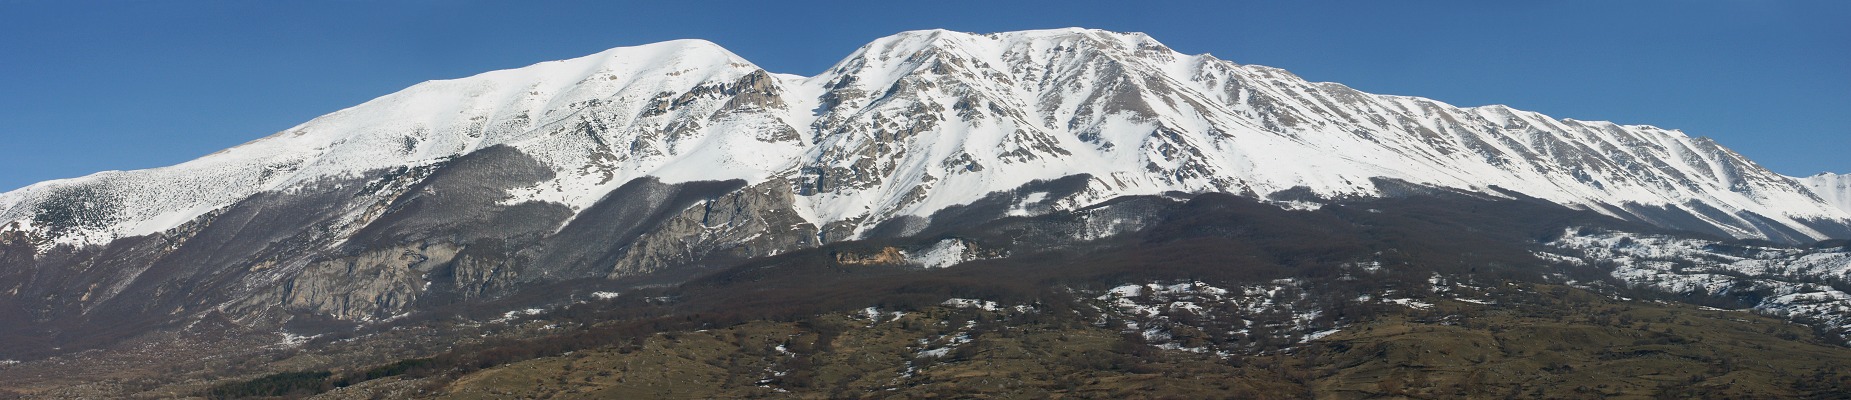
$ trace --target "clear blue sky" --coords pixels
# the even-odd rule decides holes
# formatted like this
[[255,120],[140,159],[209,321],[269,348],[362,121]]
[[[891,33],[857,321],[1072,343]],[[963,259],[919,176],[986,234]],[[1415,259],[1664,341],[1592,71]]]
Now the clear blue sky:
[[1802,176],[1822,171],[1851,172],[1851,1],[1293,1],[919,1],[898,5],[872,1],[796,2],[602,1],[34,1],[0,0],[0,190],[100,171],[171,165],[263,136],[427,79],[444,79],[593,53],[608,48],[682,38],[710,39],[774,72],[814,75],[867,41],[903,30],[937,28],[981,32],[1076,26],[1146,32],[1183,53],[1210,53],[1235,62],[1283,67],[1311,80],[1339,82],[1374,93],[1424,96],[1459,105],[1506,104],[1555,116],[1667,127],[1714,138],[1778,172]]

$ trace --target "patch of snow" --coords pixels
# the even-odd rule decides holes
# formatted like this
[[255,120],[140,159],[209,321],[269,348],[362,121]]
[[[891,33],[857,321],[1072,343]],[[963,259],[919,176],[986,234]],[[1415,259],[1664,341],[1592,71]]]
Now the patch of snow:
[[914,255],[909,253],[908,258],[927,268],[943,268],[978,259],[963,239],[952,238],[940,241]]
[[1011,208],[1006,214],[1010,216],[1033,216],[1037,214],[1031,211],[1031,207],[1044,201],[1047,198],[1048,192],[1036,192],[1026,195]]
[[[1205,346],[1187,347],[1177,343],[1171,342],[1156,345],[1156,347],[1165,350],[1182,351],[1194,353],[1208,353],[1211,349]],[[1218,356],[1225,358],[1231,355],[1231,353],[1221,352],[1217,352]]]
[[1270,203],[1278,206],[1284,209],[1298,211],[1314,211],[1321,208],[1325,205],[1321,203],[1302,201],[1271,201]]
[[284,347],[296,347],[306,343],[322,335],[303,336],[287,332],[279,332],[281,339],[278,345]]
[[523,316],[537,315],[543,312],[544,310],[537,308],[530,308],[528,309],[514,310],[506,312],[501,317],[491,321],[499,323],[508,322]]
[[918,351],[915,357],[921,357],[942,358],[958,347],[971,342],[975,339],[967,332],[958,332],[953,334],[942,336],[936,339],[921,339],[918,343],[923,346],[935,342],[942,342],[941,346]]
[[1333,334],[1340,332],[1340,329],[1330,329],[1328,330],[1314,332],[1306,335],[1301,342],[1308,342],[1324,338]]
[[988,311],[997,311],[1001,309],[998,303],[992,301],[972,299],[953,298],[945,301],[940,305],[949,306],[959,308],[973,308]]
[[1432,308],[1434,304],[1411,299],[1384,299],[1383,301],[1387,303],[1392,303],[1416,309],[1423,309],[1421,310]]

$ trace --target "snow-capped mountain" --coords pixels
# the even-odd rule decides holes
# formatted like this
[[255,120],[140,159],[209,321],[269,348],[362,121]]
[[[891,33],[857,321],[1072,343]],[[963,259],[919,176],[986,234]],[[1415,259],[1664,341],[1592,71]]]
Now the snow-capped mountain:
[[1806,178],[1798,178],[1800,182],[1827,203],[1851,213],[1851,174],[1820,173]]
[[1848,212],[1821,201],[1804,188],[1710,141],[1663,129],[1551,118],[1502,106],[1459,108],[1428,99],[1362,93],[1338,84],[1307,82],[1282,70],[1178,53],[1144,35],[1064,28],[983,35],[944,31],[906,32],[869,43],[821,75],[806,77],[770,73],[707,41],[687,40],[615,49],[579,58],[418,85],[231,149],[176,166],[46,182],[0,196],[0,219],[47,232],[61,243],[101,244],[117,238],[164,231],[260,192],[297,190],[321,179],[359,176],[367,171],[428,165],[488,147],[507,144],[535,158],[555,176],[518,189],[504,203],[543,201],[583,209],[624,183],[649,175],[667,182],[738,179],[753,183],[787,179],[798,194],[796,211],[832,239],[850,237],[894,216],[918,216],[1037,180],[1084,173],[1094,177],[1085,194],[1059,205],[1067,208],[1121,195],[1221,191],[1265,197],[1297,188],[1324,199],[1384,195],[1377,178],[1502,195],[1513,192],[1618,216],[1742,237],[1806,241],[1843,234]]
[[[0,316],[27,316],[37,326],[115,327],[129,321],[152,324],[210,312],[269,323],[307,313],[350,322],[391,318],[424,305],[508,296],[528,283],[620,278],[780,254],[848,239],[923,236],[942,224],[1062,212],[1091,213],[1070,225],[1079,239],[1102,238],[1148,225],[1148,215],[1089,207],[1126,196],[1227,192],[1297,209],[1352,199],[1454,191],[1484,198],[1538,199],[1624,219],[1722,236],[1796,242],[1851,237],[1851,216],[1841,199],[1765,169],[1713,141],[1653,127],[1558,119],[1501,106],[1462,108],[1427,99],[1363,93],[1338,84],[1308,82],[1282,70],[1178,53],[1142,34],[1063,29],[986,34],[917,30],[875,40],[815,77],[771,73],[707,41],[687,40],[613,49],[585,57],[420,84],[248,143],[175,166],[45,182],[0,195]],[[938,242],[936,266],[997,255],[956,242]]]

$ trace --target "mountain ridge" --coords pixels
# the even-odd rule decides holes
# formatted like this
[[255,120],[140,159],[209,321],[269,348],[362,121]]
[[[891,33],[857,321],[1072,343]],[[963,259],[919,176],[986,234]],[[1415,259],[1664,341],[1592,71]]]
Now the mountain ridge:
[[[1692,199],[1726,214],[1747,211],[1790,229],[1763,229],[1751,218],[1686,211],[1728,236],[1804,241],[1833,237],[1807,220],[1847,220],[1848,213],[1804,197],[1802,189],[1709,140],[1653,127],[1552,118],[1499,105],[1459,108],[1425,98],[1366,94],[1335,83],[1309,83],[1277,68],[1239,65],[1209,56],[1178,54],[1146,35],[1069,28],[979,35],[942,30],[909,31],[876,40],[812,78],[772,74],[708,41],[690,39],[611,49],[593,55],[454,79],[431,81],[311,120],[291,129],[173,167],[115,172],[38,184],[0,195],[0,220],[23,221],[54,187],[84,187],[100,181],[133,187],[116,193],[132,211],[116,211],[115,220],[58,237],[63,243],[84,244],[165,230],[247,195],[332,176],[350,176],[369,169],[422,165],[499,143],[526,148],[557,171],[596,169],[614,179],[580,179],[564,174],[549,187],[531,187],[521,197],[582,208],[627,179],[654,175],[668,182],[738,179],[759,183],[777,176],[822,188],[801,211],[815,225],[928,214],[988,192],[1081,171],[1123,182],[1068,204],[1068,208],[1120,195],[1184,191],[1225,191],[1263,196],[1302,185],[1324,197],[1379,194],[1363,178],[1383,176],[1483,192],[1492,185],[1622,218],[1644,214],[1627,210],[1628,202],[1676,209]],[[1402,127],[1426,138],[1426,143],[1386,143],[1388,152],[1366,149],[1307,164],[1264,158],[1237,149],[1256,146],[1275,151],[1383,146],[1330,133],[1332,125],[1367,139]],[[1515,188],[1527,174],[1498,176],[1500,166],[1527,167],[1513,156],[1543,157],[1565,145],[1553,161],[1607,152],[1599,162],[1531,174],[1579,183]],[[925,157],[886,151],[884,163],[911,164],[903,170],[848,159],[870,155],[868,139],[889,141],[922,131],[965,134],[957,143],[924,143],[897,147],[930,150]],[[1504,137],[1448,132],[1470,118],[1538,132],[1582,133],[1583,142],[1535,140],[1533,148]],[[1003,165],[1029,174],[996,174],[921,195],[911,190],[957,174],[926,164],[972,158],[963,168]],[[623,131],[671,130],[668,135],[638,134],[620,151],[623,134],[591,134],[589,142],[542,138],[597,123]],[[841,180],[844,175],[867,175],[869,170],[914,178],[891,182]],[[732,103],[740,79],[753,80],[756,105]],[[185,187],[210,187],[215,196],[175,196]],[[150,190],[186,200],[140,203]],[[1627,145],[1656,147],[1670,155],[1635,155]],[[1014,146],[1007,155],[969,151],[987,145]],[[1692,182],[1635,182],[1667,173]],[[1107,87],[1075,86],[1088,77],[1105,80]],[[884,122],[902,131],[854,128]],[[1307,113],[1347,117],[1349,121],[1321,121]],[[1491,165],[1471,166],[1458,161],[1479,156]],[[1426,119],[1391,121],[1396,111]],[[264,147],[311,148],[257,154]],[[1645,171],[1625,171],[1628,163],[1647,166]],[[744,142],[736,132],[749,132],[759,138]],[[127,182],[161,181],[157,188]],[[185,169],[193,176],[157,172]],[[587,148],[605,155],[574,155]],[[1683,192],[1658,196],[1657,188]],[[1430,166],[1408,165],[1425,157]]]
[[[759,100],[774,109],[789,103],[800,107],[788,107],[787,114],[763,113],[743,127],[766,135],[766,130],[786,140],[802,131],[813,134],[813,144],[820,144],[830,127],[817,124],[842,123],[866,114],[870,109],[854,109],[849,114],[832,110],[855,93],[900,89],[902,80],[919,80],[938,73],[964,74],[964,78],[990,78],[1009,82],[1035,80],[1037,76],[1018,72],[1014,78],[983,68],[1002,57],[1018,57],[1015,69],[1035,69],[1035,56],[1046,56],[1046,52],[1075,52],[1075,48],[1091,48],[1096,54],[1080,61],[1102,63],[1108,77],[1114,69],[1137,71],[1138,67],[1150,67],[1139,78],[1152,87],[1141,87],[1161,94],[1172,87],[1186,87],[1190,81],[1177,80],[1173,74],[1192,72],[1192,79],[1210,75],[1212,81],[1226,80],[1237,85],[1232,70],[1249,70],[1262,76],[1284,76],[1288,83],[1300,83],[1315,92],[1320,87],[1333,91],[1333,96],[1373,96],[1430,111],[1458,108],[1484,119],[1555,128],[1555,132],[1586,128],[1586,130],[1629,131],[1640,130],[1664,137],[1687,137],[1682,133],[1651,128],[1651,126],[1619,126],[1611,122],[1583,122],[1571,119],[1554,120],[1507,106],[1456,107],[1413,96],[1381,96],[1381,94],[1360,94],[1337,83],[1309,83],[1271,67],[1246,67],[1207,56],[1184,56],[1141,33],[1111,33],[1110,31],[1068,29],[1068,30],[1011,31],[1011,33],[992,33],[992,36],[944,30],[904,31],[865,45],[823,74],[801,79],[800,76],[775,76],[713,43],[691,39],[615,49],[565,61],[551,61],[511,70],[496,70],[456,80],[429,81],[295,126],[282,132],[167,169],[218,162],[215,168],[252,158],[243,155],[263,146],[311,146],[320,154],[287,154],[287,152],[255,156],[268,165],[261,165],[261,170],[252,170],[252,165],[236,165],[242,169],[234,174],[219,174],[203,180],[166,181],[165,187],[185,187],[185,185],[208,185],[232,196],[217,196],[217,202],[187,202],[187,204],[160,204],[128,213],[132,227],[111,226],[115,231],[97,236],[98,231],[83,231],[83,239],[71,243],[98,243],[122,236],[169,229],[206,211],[225,206],[231,198],[263,189],[282,189],[301,180],[310,180],[331,174],[353,174],[367,168],[400,167],[400,165],[419,165],[445,156],[460,156],[491,143],[518,143],[532,140],[529,137],[591,108],[583,105],[614,99],[636,102],[642,90],[632,86],[653,78],[668,81],[650,87],[656,94],[679,94],[679,98],[653,98],[648,106],[661,107],[664,99],[671,105],[699,100],[688,96],[704,86],[725,88],[723,81],[761,75],[760,88],[778,92],[771,97]],[[672,143],[665,149],[670,156],[680,156],[672,161],[659,163],[655,169],[631,169],[630,178],[644,174],[665,178],[666,181],[727,180],[728,178],[762,182],[775,174],[790,174],[790,158],[841,156],[835,148],[850,148],[850,146],[865,146],[855,142],[855,137],[842,137],[839,141],[847,141],[830,149],[829,146],[750,146],[750,150],[739,150],[737,141],[704,137],[707,141],[720,141],[720,154],[713,154],[713,148],[697,148],[688,154],[678,154]],[[1212,180],[1212,178],[1246,178],[1240,171],[1214,170],[1215,164],[1189,163],[1198,159],[1184,159],[1166,171],[1186,179],[1169,181],[1171,186],[1162,189],[1185,189],[1185,191],[1233,191],[1233,193],[1273,194],[1289,187],[1253,187],[1253,183],[1311,183],[1312,190],[1321,194],[1367,194],[1373,190],[1352,179],[1347,184],[1303,176],[1303,171],[1319,165],[1294,165],[1284,178],[1261,178],[1247,181]],[[156,169],[108,172],[74,180],[48,181],[7,194],[0,194],[0,206],[7,210],[6,220],[19,220],[28,209],[21,209],[33,195],[56,185],[82,185],[88,181],[107,181],[116,176],[133,176],[133,180],[152,178]],[[1117,93],[1114,101],[1103,104],[1105,119],[1091,120],[1083,115],[1067,120],[1070,133],[1076,122],[1115,122],[1123,125],[1127,120],[1110,120],[1113,113],[1129,113],[1133,117],[1162,117],[1164,114],[1148,109],[1149,93]],[[576,181],[578,189],[556,184],[552,191],[536,188],[531,195],[535,200],[551,200],[576,207],[588,207],[602,188],[604,192],[613,187],[613,180],[589,185],[592,189],[583,189],[589,181]],[[1012,115],[1017,119],[1000,121],[1034,123],[1021,112],[1024,107],[1038,107],[1038,111],[1053,111],[1053,115],[1043,115],[1044,128],[1057,128],[1057,119],[1080,110],[1049,106],[1050,94],[1040,93],[1040,104],[1010,104],[1015,107],[996,107],[993,101],[988,111]],[[1149,127],[1124,130],[1125,126],[1112,126],[1114,132],[1149,130],[1151,137],[1161,137],[1160,131],[1168,130],[1168,135],[1222,131],[1222,126],[1207,121],[1207,126],[1199,126],[1203,120],[1166,120],[1150,131]],[[855,211],[840,211],[839,204],[813,204],[807,208],[825,215],[807,215],[816,225],[859,217],[894,217],[901,209],[877,210],[867,215],[855,215]],[[1181,113],[1213,112],[1204,102],[1215,102],[1201,93],[1159,98],[1159,102],[1185,102],[1194,109],[1171,107],[1165,111],[1181,111]],[[1767,238],[1780,233],[1766,233],[1736,220],[1709,220],[1725,233],[1745,238],[1765,234]],[[555,170],[603,166],[607,175],[611,166],[540,151]],[[1685,152],[1709,152],[1717,157],[1745,160],[1706,139],[1694,139],[1694,143],[1684,143]],[[1276,121],[1290,124],[1299,113],[1258,113],[1261,130],[1277,130]],[[1774,209],[1800,216],[1845,219],[1842,209]],[[1028,141],[1040,141],[1040,145],[1061,140],[1061,131],[1018,131],[1015,133]],[[1203,156],[1200,143],[1159,143],[1159,152],[1194,152],[1192,156]],[[292,172],[328,164],[329,157],[342,164],[316,174],[293,174],[283,180],[274,180],[274,171]],[[1744,207],[1743,198],[1722,201],[1728,204],[1720,209],[1745,209],[1781,220],[1781,213],[1768,213],[1766,207]],[[1000,100],[1000,98],[1023,98],[1020,89],[975,92],[985,100]],[[737,172],[737,169],[709,169],[717,156],[723,165],[733,165],[729,161],[745,161],[752,172],[725,175],[724,172]],[[1791,239],[1827,239],[1827,232],[1808,230],[1803,223],[1784,222],[1784,226],[1797,226],[1800,235]],[[1069,140],[1046,152],[1053,157],[1074,156],[1071,149],[1082,145]],[[879,200],[861,200],[861,204],[896,204],[907,200],[893,200],[906,194],[889,190]],[[1447,173],[1456,178],[1448,186],[1484,190],[1458,178],[1459,170],[1438,170],[1445,181]],[[1009,183],[1026,183],[1018,178],[1002,184],[966,189],[968,193],[987,193],[1012,186]],[[474,111],[474,117],[462,120],[442,116],[446,109],[461,109],[459,113]],[[331,148],[352,139],[366,139],[369,152],[354,147]],[[1383,171],[1366,166],[1371,164],[1364,160],[1364,171],[1357,178],[1368,178],[1366,174],[1383,174],[1392,178],[1410,178],[1406,175],[1383,174]],[[396,139],[403,154],[381,154],[380,147]],[[442,96],[452,96],[460,92],[477,101],[459,104],[453,99],[447,105]],[[1101,145],[1138,143],[1138,137],[1113,137]],[[1348,116],[1326,98],[1319,98],[1322,104],[1314,102],[1309,107],[1327,106],[1327,110]],[[1101,156],[1120,157],[1119,168],[1110,172],[1124,172],[1125,152],[1101,152]],[[1267,174],[1264,166],[1248,159],[1248,174]],[[950,198],[948,202],[933,202],[933,208],[968,202],[972,198]],[[1537,195],[1562,202],[1564,196],[1575,196],[1570,186],[1567,193]],[[1151,169],[1162,169],[1160,163],[1177,159],[1146,159]],[[695,159],[703,163],[675,169],[676,161]],[[1728,163],[1711,163],[1712,170],[1741,169]],[[813,104],[819,107],[814,115],[804,115],[798,110]],[[355,137],[369,131],[386,131],[385,137]],[[1112,194],[1151,194],[1151,191],[1127,191],[1122,186]],[[1242,106],[1272,107],[1272,104],[1236,104],[1236,111],[1242,111]],[[1077,136],[1087,140],[1088,130],[1106,131],[1096,127],[1077,132]],[[1198,124],[1195,131],[1175,128],[1184,124]],[[600,85],[592,80],[623,81],[614,85]],[[1159,61],[1157,65],[1134,65],[1144,59]],[[924,215],[932,209],[914,209],[909,215]],[[1127,76],[1115,76],[1121,80],[1115,82],[1137,85],[1137,81],[1126,81]],[[1602,213],[1616,214],[1609,207],[1593,207]],[[503,124],[503,131],[485,127],[487,124]],[[1438,119],[1455,120],[1459,115],[1438,115]],[[355,159],[376,159],[385,163],[366,163]],[[1740,181],[1731,181],[1731,189],[1742,189]],[[806,169],[829,170],[831,167],[812,165]],[[146,217],[148,211],[164,211],[156,217]],[[408,125],[404,117],[423,117]],[[697,74],[692,80],[683,80],[683,74]],[[892,104],[892,98],[876,98],[885,104]],[[659,122],[665,129],[677,121]],[[825,93],[815,93],[819,80]],[[638,114],[646,116],[656,112],[645,109]],[[1431,128],[1416,126],[1414,129],[1431,132]],[[561,117],[553,117],[555,111],[566,111]],[[931,106],[947,106],[927,99]],[[346,133],[346,137],[318,137]],[[631,143],[631,150],[639,150],[639,143]],[[935,170],[924,169],[925,176],[931,176]],[[1109,197],[1111,194],[1099,194],[1094,200]],[[1579,175],[1576,180],[1598,180]],[[526,98],[520,98],[520,89],[526,89]],[[483,108],[501,106],[483,114]],[[1748,167],[1751,172],[1762,172],[1758,167]],[[1568,201],[1571,206],[1592,206]],[[1248,124],[1232,128],[1256,128]],[[1058,178],[1042,174],[1034,178]],[[1750,206],[1757,198],[1745,198]],[[1781,185],[1783,181],[1771,181],[1770,185]],[[436,93],[437,99],[421,94]],[[1570,199],[1587,201],[1589,196]],[[1053,61],[1042,61],[1042,65],[1053,65]],[[964,68],[964,60],[975,64]],[[855,122],[874,122],[874,120],[855,120]],[[738,152],[753,152],[749,157]],[[215,174],[215,170],[207,169],[207,174]],[[1200,178],[1191,184],[1188,178]],[[1079,69],[1087,69],[1088,65],[1079,65]],[[877,113],[888,109],[871,109]],[[483,137],[500,133],[500,137]],[[1794,198],[1786,198],[1786,202],[1794,202]],[[910,174],[922,174],[919,169]],[[832,169],[842,170],[839,164]],[[865,104],[876,108],[879,104]],[[366,154],[355,158],[352,154]],[[987,76],[976,75],[987,71]],[[1092,72],[1092,70],[1079,70],[1079,72]],[[489,98],[489,100],[476,100],[476,98]],[[753,111],[766,111],[766,109],[753,109]],[[559,181],[559,183],[572,183],[572,181]]]

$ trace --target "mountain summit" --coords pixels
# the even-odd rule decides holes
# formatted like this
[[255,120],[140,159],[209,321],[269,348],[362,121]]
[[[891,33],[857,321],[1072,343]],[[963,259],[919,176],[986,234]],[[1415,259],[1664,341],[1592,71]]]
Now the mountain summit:
[[[527,284],[634,277],[775,255],[848,240],[918,236],[955,222],[1083,211],[1128,196],[1180,197],[1224,192],[1300,211],[1352,200],[1441,194],[1538,202],[1717,237],[1796,243],[1851,237],[1851,212],[1843,207],[1843,186],[1777,175],[1713,141],[1655,127],[1559,119],[1502,106],[1460,108],[1429,99],[1363,93],[1339,84],[1310,82],[1279,69],[1179,53],[1144,35],[1075,28],[983,34],[939,30],[906,32],[872,41],[818,76],[773,74],[708,41],[685,40],[613,49],[589,56],[417,85],[220,152],[174,166],[44,182],[0,195],[0,316],[28,322],[16,335],[62,335],[107,326],[120,332],[213,313],[258,326],[314,317],[366,322],[400,317],[422,305],[502,298]],[[1090,219],[1071,233],[1105,238],[1140,226],[1137,217]],[[930,250],[937,266],[985,255],[985,251],[949,238]]]

